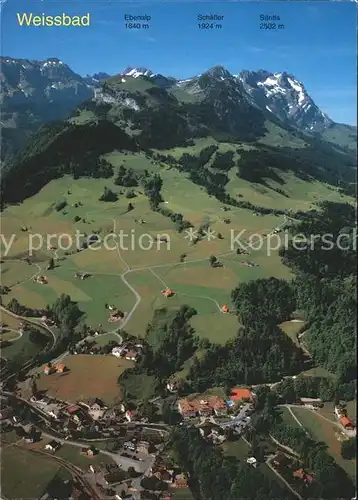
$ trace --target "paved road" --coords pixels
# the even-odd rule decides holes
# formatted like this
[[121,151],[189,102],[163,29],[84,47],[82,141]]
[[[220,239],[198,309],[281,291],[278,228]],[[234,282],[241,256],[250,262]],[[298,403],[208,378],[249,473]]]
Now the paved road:
[[252,404],[246,403],[240,411],[237,416],[230,420],[219,424],[222,428],[228,427],[232,427],[236,425],[242,424],[244,423],[243,419],[245,418],[248,411],[251,405]]

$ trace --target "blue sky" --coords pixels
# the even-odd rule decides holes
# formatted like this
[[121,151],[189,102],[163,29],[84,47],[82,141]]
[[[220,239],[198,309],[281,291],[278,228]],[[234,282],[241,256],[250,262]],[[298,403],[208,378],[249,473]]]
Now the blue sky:
[[[230,72],[237,73],[243,69],[255,70],[263,68],[273,72],[286,71],[293,74],[305,84],[306,88],[321,109],[338,122],[356,124],[356,12],[357,4],[353,2],[238,2],[232,1],[216,3],[177,1],[137,1],[133,2],[80,0],[7,0],[2,9],[2,55],[32,59],[43,59],[56,56],[65,62],[75,71],[82,75],[102,71],[112,74],[118,73],[127,66],[143,66],[167,75],[184,78],[200,73],[215,65],[224,65]],[[54,15],[64,12],[71,15],[91,14],[91,26],[73,28],[59,27],[19,27],[16,17],[17,12]],[[146,14],[152,17],[149,30],[125,30],[124,25],[124,13],[133,15]],[[205,31],[198,29],[198,13],[224,15],[221,30]],[[260,14],[279,15],[285,30],[267,31],[259,30]]]

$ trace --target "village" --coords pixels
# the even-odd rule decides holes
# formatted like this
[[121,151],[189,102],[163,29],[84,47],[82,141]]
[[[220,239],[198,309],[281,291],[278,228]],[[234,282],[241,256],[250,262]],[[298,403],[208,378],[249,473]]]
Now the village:
[[[3,396],[1,414],[1,432],[5,433],[14,430],[25,446],[41,443],[44,451],[56,455],[63,446],[77,446],[80,454],[89,460],[86,477],[101,495],[117,499],[128,498],[139,499],[144,487],[158,491],[165,488],[165,494],[156,498],[171,499],[174,488],[187,488],[189,478],[163,454],[170,427],[160,420],[153,422],[143,416],[132,405],[128,406],[124,403],[109,408],[100,398],[90,398],[86,400],[73,402],[63,401],[45,394],[38,393],[30,398],[25,405],[30,411],[31,418],[37,423],[29,423],[19,415],[19,400]],[[180,416],[177,425],[197,428],[202,438],[216,446],[222,446],[228,440],[245,439],[245,430],[251,429],[250,422],[256,407],[256,393],[250,388],[234,388],[226,399],[217,395],[196,395],[185,397],[178,397],[176,383],[168,381],[166,387],[168,399]],[[278,446],[275,452],[266,457],[266,464],[298,491],[314,481],[314,476],[301,467],[298,457],[291,451]],[[144,347],[133,339],[121,343],[107,351],[109,355],[133,360]],[[343,405],[335,405],[334,416],[343,436],[351,437],[356,435],[356,428]],[[301,407],[317,413],[325,404],[319,398],[300,398],[292,407]],[[47,377],[66,373],[66,364],[61,362],[45,365],[42,373]],[[109,454],[115,462],[110,466],[91,463],[92,458],[104,453]],[[246,459],[247,464],[255,468],[260,464],[256,457],[248,455]],[[160,408],[163,398],[156,398],[155,404]],[[107,444],[104,449],[97,446],[104,440]]]
[[[96,326],[84,328],[78,341],[70,345],[67,353],[34,369],[23,382],[19,382],[16,390],[3,396],[0,417],[1,431],[6,439],[7,433],[15,433],[20,446],[30,449],[34,445],[38,451],[60,457],[69,446],[77,450],[77,457],[85,457],[88,461],[83,478],[96,489],[100,498],[107,498],[140,500],[146,490],[154,491],[157,499],[171,499],[174,491],[181,488],[187,490],[191,479],[164,453],[172,425],[196,428],[203,439],[215,447],[223,449],[231,443],[244,443],[247,448],[244,459],[248,466],[255,468],[263,463],[295,490],[301,492],[315,481],[314,473],[304,468],[297,454],[278,442],[260,457],[250,451],[246,437],[251,432],[255,432],[251,422],[257,408],[257,398],[254,387],[233,387],[226,395],[222,388],[216,388],[204,394],[183,394],[180,386],[175,379],[166,380],[164,392],[148,401],[155,413],[144,414],[141,402],[124,399],[114,404],[99,397],[60,397],[56,388],[72,376],[72,372],[82,359],[87,358],[85,366],[91,366],[90,359],[98,359],[102,364],[105,357],[133,367],[140,366],[146,355],[146,344],[144,340],[128,334],[119,327],[108,333],[101,323]],[[345,406],[338,403],[334,406],[333,416],[337,430],[337,439],[342,441],[356,436],[356,427]],[[300,397],[290,405],[278,404],[292,413],[292,409],[303,408],[308,412],[319,413],[326,404],[319,398]],[[108,323],[120,321],[127,315],[111,302],[104,305],[108,315]],[[166,422],[161,413],[166,404],[177,417],[175,424]],[[51,318],[44,314],[38,318],[48,328],[57,327]],[[72,383],[86,387],[86,374],[84,370],[81,380],[72,378]],[[165,288],[160,292],[168,299],[176,294],[173,289]],[[231,314],[230,308],[224,304],[220,308],[222,313]],[[102,457],[110,457],[111,463],[102,462]],[[81,273],[77,279],[85,279]],[[278,382],[269,388],[277,387]]]

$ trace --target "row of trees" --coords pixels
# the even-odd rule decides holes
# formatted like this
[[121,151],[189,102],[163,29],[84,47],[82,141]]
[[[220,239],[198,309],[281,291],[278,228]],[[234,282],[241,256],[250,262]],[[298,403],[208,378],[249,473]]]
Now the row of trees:
[[275,386],[275,391],[282,402],[289,403],[293,403],[302,397],[319,398],[323,401],[337,401],[342,400],[349,401],[354,399],[356,395],[356,380],[352,380],[348,382],[343,383],[334,377],[309,377],[302,375],[303,376],[298,376],[294,379],[290,378],[284,380]]

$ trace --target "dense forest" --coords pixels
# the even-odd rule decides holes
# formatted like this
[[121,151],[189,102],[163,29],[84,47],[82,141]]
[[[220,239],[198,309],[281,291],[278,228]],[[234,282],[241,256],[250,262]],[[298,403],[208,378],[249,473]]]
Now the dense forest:
[[196,359],[190,369],[186,383],[186,390],[190,392],[203,391],[214,386],[226,386],[231,387],[238,384],[254,384],[279,381],[283,376],[296,374],[302,365],[302,353],[282,331],[278,326],[271,324],[265,324],[264,319],[261,324],[258,320],[252,327],[240,327],[236,338],[227,342],[224,346],[212,345],[200,360]]
[[[1,199],[3,204],[18,202],[37,193],[42,187],[52,180],[67,174],[72,174],[75,179],[81,176],[88,176],[96,178],[101,177],[107,178],[113,176],[113,169],[106,161],[100,160],[99,156],[117,149],[124,149],[133,151],[137,150],[137,144],[125,132],[108,121],[98,121],[100,122],[78,126],[60,122],[43,127],[40,131],[31,138],[25,148],[3,169],[1,183]],[[19,179],[24,180],[19,184]]]
[[302,365],[303,359],[301,350],[287,337],[277,325],[281,322],[289,318],[295,307],[295,301],[292,289],[287,282],[274,278],[269,278],[241,284],[232,292],[232,297],[241,325],[236,338],[227,342],[224,346],[212,345],[207,351],[202,359],[196,360],[189,371],[187,383],[188,390],[197,391],[202,391],[210,387],[219,385],[232,386],[236,384],[254,384],[279,381],[283,376],[297,373]]
[[175,427],[171,437],[171,445],[178,463],[181,467],[189,473],[190,481],[189,485],[197,498],[208,500],[221,500],[256,499],[254,500],[278,499],[291,500],[295,497],[287,490],[280,487],[278,483],[270,479],[259,470],[255,469],[243,462],[224,456],[219,448],[208,443],[201,438],[197,428]]
[[[296,300],[296,307],[303,311],[310,326],[304,340],[313,356],[314,360],[336,374],[342,383],[356,378],[356,321],[357,299],[356,268],[356,223],[354,206],[324,202],[321,206],[321,210],[306,216],[290,229],[293,234],[302,233],[310,242],[311,235],[315,235],[315,244],[303,249],[295,248],[292,244],[286,249],[280,250],[283,261],[292,267],[297,276],[293,284]],[[329,246],[325,243],[328,235],[333,244]]]

